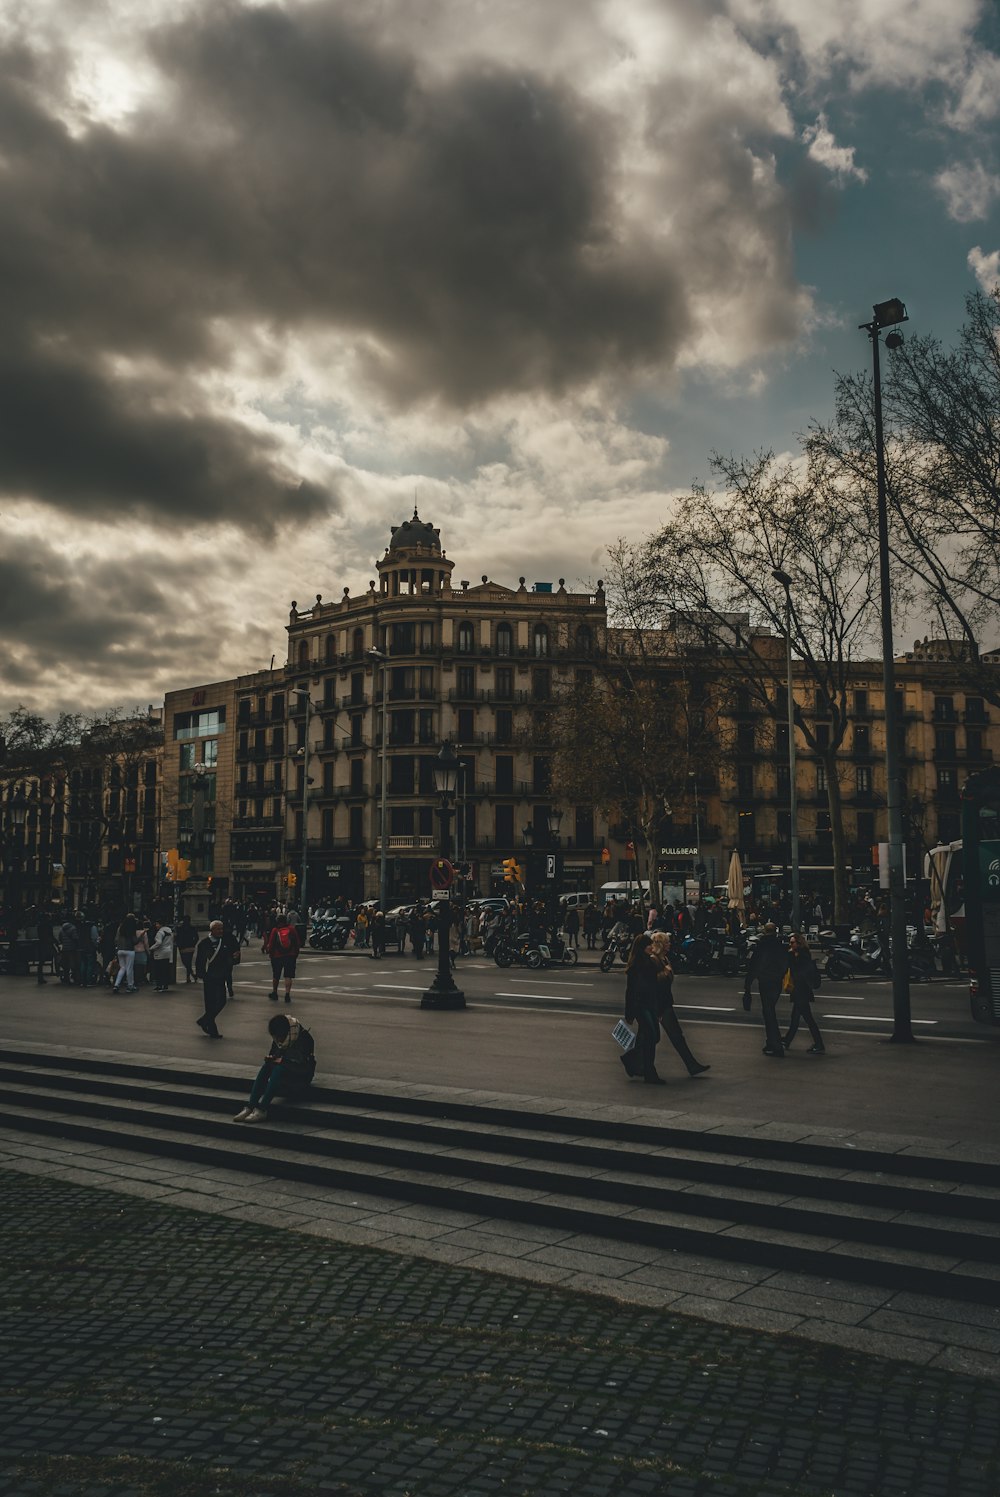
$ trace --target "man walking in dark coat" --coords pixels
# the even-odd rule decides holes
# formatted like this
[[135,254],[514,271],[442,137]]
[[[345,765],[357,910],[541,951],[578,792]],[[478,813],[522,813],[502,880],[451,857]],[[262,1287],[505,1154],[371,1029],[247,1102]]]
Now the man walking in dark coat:
[[216,1021],[227,1001],[227,987],[231,984],[234,961],[239,959],[239,943],[234,935],[226,932],[221,920],[212,920],[209,929],[209,934],[200,941],[195,951],[195,977],[203,983],[204,997],[204,1013],[196,1022],[206,1035],[212,1038],[221,1038]]
[[788,952],[778,936],[776,924],[768,922],[763,928],[763,933],[750,959],[746,974],[744,994],[744,1008],[749,1011],[751,999],[751,987],[754,980],[758,982],[765,1030],[766,1042],[763,1053],[774,1058],[784,1058],[784,1049],[776,1012],[777,1003],[781,995],[783,981],[789,966]]

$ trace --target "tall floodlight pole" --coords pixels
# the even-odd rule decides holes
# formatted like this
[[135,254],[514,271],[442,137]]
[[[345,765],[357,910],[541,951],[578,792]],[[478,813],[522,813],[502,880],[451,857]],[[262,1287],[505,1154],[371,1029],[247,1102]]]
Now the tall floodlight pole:
[[797,813],[797,768],[795,734],[791,633],[792,606],[791,601],[792,578],[785,571],[775,568],[772,575],[783,586],[785,593],[786,696],[788,748],[791,885],[791,922],[793,931],[800,930],[800,867]]
[[302,803],[302,856],[298,906],[304,924],[308,925],[307,881],[308,875],[308,821],[309,799],[309,747],[311,712],[311,693],[308,686],[296,688],[296,692],[305,708],[304,733],[302,744],[303,766]]
[[[859,326],[868,333],[872,347],[874,403],[883,680],[885,701],[885,749],[887,792],[889,879],[893,1010],[893,1030],[890,1040],[895,1043],[913,1043],[908,965],[907,929],[903,851],[902,785],[901,781],[892,620],[888,520],[880,366],[880,332],[908,320],[904,304],[896,298],[873,306],[873,320]],[[901,346],[902,335],[890,332],[885,345],[891,349]]]

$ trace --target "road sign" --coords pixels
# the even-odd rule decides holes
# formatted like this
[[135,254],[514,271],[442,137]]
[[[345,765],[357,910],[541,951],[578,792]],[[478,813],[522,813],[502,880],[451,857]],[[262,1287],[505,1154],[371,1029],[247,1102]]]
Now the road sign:
[[430,868],[430,880],[433,890],[444,890],[450,888],[454,880],[455,870],[452,864],[446,859],[435,859]]
[[546,877],[551,880],[556,878],[556,864],[557,860],[555,855],[546,855]]

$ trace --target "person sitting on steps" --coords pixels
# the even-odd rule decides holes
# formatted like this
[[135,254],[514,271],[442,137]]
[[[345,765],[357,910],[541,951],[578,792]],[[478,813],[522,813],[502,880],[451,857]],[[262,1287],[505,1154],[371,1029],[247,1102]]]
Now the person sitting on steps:
[[292,1016],[278,1014],[271,1018],[267,1027],[272,1039],[271,1048],[252,1085],[248,1102],[234,1117],[233,1121],[252,1124],[267,1121],[269,1108],[276,1094],[294,1102],[304,1097],[314,1077],[316,1066],[314,1041],[311,1033]]

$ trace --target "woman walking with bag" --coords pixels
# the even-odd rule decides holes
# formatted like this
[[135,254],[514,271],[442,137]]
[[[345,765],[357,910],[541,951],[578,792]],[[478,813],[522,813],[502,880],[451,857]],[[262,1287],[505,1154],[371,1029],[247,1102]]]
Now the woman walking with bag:
[[664,1084],[655,1069],[655,1053],[659,1037],[659,1019],[661,998],[659,990],[659,969],[653,959],[650,949],[650,936],[642,934],[635,939],[630,952],[626,973],[625,1008],[625,1021],[637,1025],[636,1043],[633,1048],[625,1052],[620,1058],[626,1073],[632,1078],[641,1077],[647,1083]]
[[691,1052],[674,1010],[672,989],[673,979],[673,969],[669,961],[670,937],[666,932],[656,931],[651,936],[651,955],[659,970],[660,1002],[659,1022],[675,1050],[687,1068],[689,1076],[696,1077],[710,1069],[709,1065],[698,1062]]
[[786,979],[791,983],[792,1012],[788,1031],[782,1042],[785,1049],[789,1048],[801,1021],[805,1021],[814,1042],[807,1054],[820,1055],[825,1054],[825,1046],[821,1032],[812,1011],[812,1002],[821,978],[804,936],[793,932],[789,944],[789,967]]

